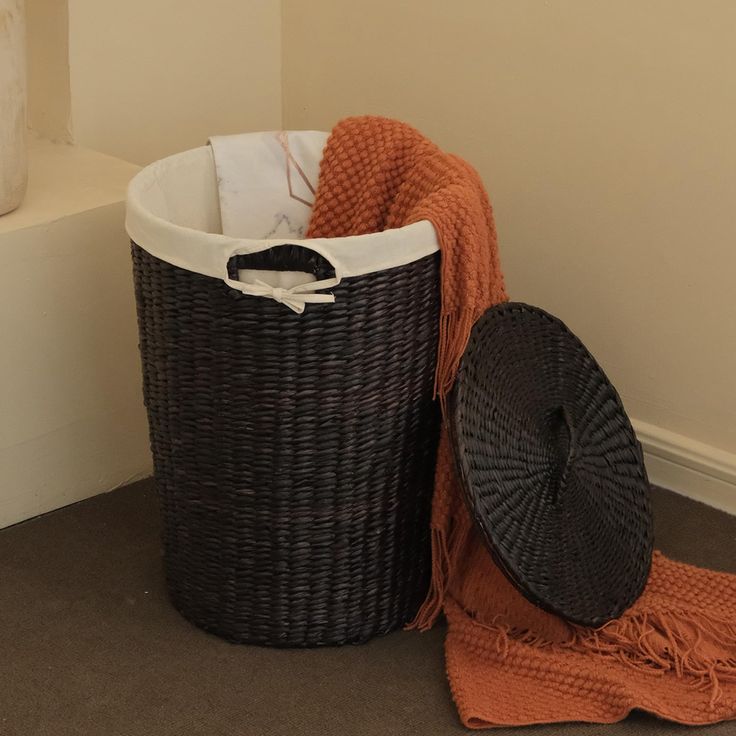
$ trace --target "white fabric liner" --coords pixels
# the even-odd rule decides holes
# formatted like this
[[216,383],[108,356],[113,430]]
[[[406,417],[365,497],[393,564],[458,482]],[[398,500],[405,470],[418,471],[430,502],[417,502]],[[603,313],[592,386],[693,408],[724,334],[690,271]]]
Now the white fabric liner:
[[[126,230],[133,241],[152,255],[181,268],[223,280],[227,285],[244,293],[276,299],[300,313],[307,302],[334,302],[334,295],[317,291],[334,287],[343,279],[405,265],[439,250],[435,228],[427,221],[371,234],[339,238],[304,239],[316,187],[319,165],[327,134],[316,131],[299,131],[286,133],[270,132],[212,137],[210,144],[157,161],[141,170],[130,182],[127,198]],[[229,279],[226,263],[235,255],[253,253],[284,244],[296,244],[315,250],[333,265],[336,278],[316,281],[312,274],[245,269],[239,271],[239,280]]]

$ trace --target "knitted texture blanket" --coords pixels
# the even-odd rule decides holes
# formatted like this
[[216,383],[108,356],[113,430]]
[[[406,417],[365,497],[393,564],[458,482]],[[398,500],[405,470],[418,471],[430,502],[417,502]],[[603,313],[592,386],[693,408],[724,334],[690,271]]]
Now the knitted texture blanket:
[[[448,435],[443,426],[438,453],[432,514],[432,579],[428,597],[411,626],[422,630],[431,627],[443,611],[447,619],[446,662],[450,687],[462,722],[470,728],[566,721],[611,722],[622,719],[635,707],[685,724],[703,724],[736,717],[736,576],[694,568],[655,554],[649,580],[639,600],[619,618],[596,630],[575,626],[530,604],[508,581],[492,561],[470,519],[456,475]],[[381,117],[346,118],[333,129],[324,151],[308,237],[336,237],[376,232],[427,219],[434,225],[440,242],[442,301],[435,391],[443,407],[474,323],[487,308],[506,299],[491,207],[479,176],[465,161],[443,152],[410,126]]]

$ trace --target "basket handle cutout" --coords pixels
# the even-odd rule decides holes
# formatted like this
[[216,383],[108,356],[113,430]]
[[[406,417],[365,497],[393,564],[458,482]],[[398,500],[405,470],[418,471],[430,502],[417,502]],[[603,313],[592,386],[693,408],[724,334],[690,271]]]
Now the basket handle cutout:
[[[318,293],[323,289],[328,289],[338,285],[341,279],[334,264],[319,250],[301,244],[285,243],[251,253],[233,253],[228,260],[226,266],[227,276],[224,280],[227,285],[245,294],[269,298],[285,305],[297,313],[302,314],[307,303],[334,303],[336,297],[331,293]],[[274,285],[257,277],[257,271],[285,273],[292,275],[296,272],[312,278],[307,281],[292,286]],[[248,272],[248,280],[239,280],[242,271]]]

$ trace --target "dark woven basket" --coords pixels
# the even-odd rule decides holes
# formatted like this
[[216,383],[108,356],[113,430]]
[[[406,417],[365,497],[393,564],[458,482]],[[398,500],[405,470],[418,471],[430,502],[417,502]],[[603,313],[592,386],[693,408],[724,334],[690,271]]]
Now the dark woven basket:
[[512,303],[491,308],[474,327],[451,399],[451,430],[459,470],[472,512],[498,565],[530,601],[579,624],[597,626],[621,614],[641,593],[650,569],[653,540],[648,484],[640,448],[619,397],[593,357],[561,321],[538,308]]
[[[429,575],[428,526],[439,416],[432,398],[439,310],[438,254],[392,269],[344,280],[333,290],[337,303],[309,305],[301,316],[272,300],[245,295],[214,279],[172,266],[132,244],[146,405],[163,519],[166,575],[171,599],[180,612],[198,626],[233,641],[279,646],[312,646],[362,642],[401,626],[413,617],[426,592]],[[309,269],[320,275],[326,266],[313,256],[281,248],[271,261],[241,255],[231,263],[231,275],[239,268]]]

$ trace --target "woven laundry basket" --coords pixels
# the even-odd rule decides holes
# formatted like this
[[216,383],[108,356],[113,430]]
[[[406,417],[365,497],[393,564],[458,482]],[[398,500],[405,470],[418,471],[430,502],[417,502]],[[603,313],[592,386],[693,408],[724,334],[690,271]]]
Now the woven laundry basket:
[[161,501],[167,585],[175,608],[198,626],[233,641],[278,646],[312,646],[362,642],[401,626],[413,617],[426,592],[429,576],[429,514],[439,421],[433,394],[439,307],[439,255],[435,231],[427,221],[375,234],[333,239],[303,239],[326,135],[315,131],[284,134],[265,133],[213,138],[209,145],[156,162],[141,171],[130,184],[126,227],[131,238],[144,384],[157,489]]

